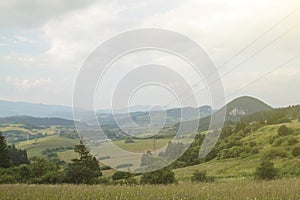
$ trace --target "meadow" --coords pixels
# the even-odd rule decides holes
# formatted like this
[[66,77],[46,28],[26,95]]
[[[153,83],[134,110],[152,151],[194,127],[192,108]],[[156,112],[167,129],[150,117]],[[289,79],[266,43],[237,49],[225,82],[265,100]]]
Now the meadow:
[[240,180],[225,180],[212,183],[199,183],[195,184],[189,183],[184,183],[169,185],[138,185],[134,186],[122,185],[109,186],[101,185],[27,185],[23,184],[7,185],[0,185],[0,199],[22,199],[26,200],[39,199],[108,199],[146,199],[201,199],[230,199],[232,200],[249,199],[275,200],[279,199],[290,200],[300,199],[300,178],[292,179],[268,181]]

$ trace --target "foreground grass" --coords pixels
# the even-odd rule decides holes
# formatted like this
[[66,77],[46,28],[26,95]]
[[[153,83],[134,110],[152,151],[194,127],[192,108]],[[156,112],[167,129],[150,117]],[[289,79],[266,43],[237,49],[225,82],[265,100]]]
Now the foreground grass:
[[192,184],[190,183],[174,185],[163,185],[155,186],[151,185],[125,186],[110,186],[96,185],[92,186],[82,185],[26,185],[22,184],[10,185],[0,185],[0,199],[53,199],[234,199],[300,199],[300,178],[296,179],[269,181],[247,181],[239,180],[211,183],[206,183]]

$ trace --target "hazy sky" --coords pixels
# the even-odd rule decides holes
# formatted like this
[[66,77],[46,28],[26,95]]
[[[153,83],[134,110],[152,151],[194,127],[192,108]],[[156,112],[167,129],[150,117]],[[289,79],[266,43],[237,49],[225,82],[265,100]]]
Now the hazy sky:
[[[220,0],[178,1],[170,0],[162,1],[156,0],[148,1],[130,0],[92,1],[70,0],[36,1],[32,0],[0,1],[0,99],[5,100],[35,102],[51,104],[71,105],[73,88],[80,68],[90,53],[100,44],[116,34],[134,29],[148,27],[168,29],[184,34],[198,43],[206,50],[217,67],[268,30],[273,29],[257,40],[253,44],[220,68],[220,73],[223,78],[225,91],[228,96],[227,101],[239,96],[248,95],[257,97],[273,106],[283,106],[300,103],[300,58],[273,72],[240,91],[240,88],[282,64],[300,53],[300,9],[296,9],[300,4],[299,0]],[[173,57],[161,52],[140,52],[131,55],[115,64],[118,69],[122,66],[137,66],[154,62],[168,64],[184,74],[187,66]],[[173,97],[161,88],[150,87],[137,93],[130,104],[168,104]],[[210,102],[208,94],[204,92],[198,96],[200,104],[206,104]],[[118,70],[112,71],[106,81],[118,81]],[[199,78],[185,73],[191,84],[197,83]],[[108,100],[98,101],[97,108],[107,107]],[[107,94],[112,92],[107,85]]]

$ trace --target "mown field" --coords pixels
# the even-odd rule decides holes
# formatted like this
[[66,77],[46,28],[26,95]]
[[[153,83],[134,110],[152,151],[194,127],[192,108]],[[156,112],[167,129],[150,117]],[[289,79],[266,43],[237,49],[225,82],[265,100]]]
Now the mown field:
[[84,185],[25,185],[21,184],[15,185],[0,185],[0,199],[22,199],[26,200],[39,199],[116,199],[162,199],[226,199],[237,200],[246,199],[250,200],[259,199],[273,200],[277,199],[290,200],[300,199],[300,178],[294,179],[270,181],[263,181],[235,180],[211,183],[207,183],[191,184],[191,183],[168,185],[153,185],[121,186],[112,186],[94,185],[90,186]]

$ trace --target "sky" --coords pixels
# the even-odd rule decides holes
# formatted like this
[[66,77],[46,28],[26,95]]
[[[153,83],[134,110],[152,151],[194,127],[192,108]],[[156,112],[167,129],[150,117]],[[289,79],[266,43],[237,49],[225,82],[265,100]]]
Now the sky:
[[[89,55],[100,45],[115,35],[140,28],[158,28],[170,30],[183,34],[197,43],[203,48],[216,66],[222,79],[226,96],[226,101],[245,95],[257,97],[274,107],[279,107],[300,103],[300,57],[279,68],[279,66],[300,54],[300,3],[296,0],[200,0],[196,1],[190,0],[183,1],[173,0],[160,1],[156,0],[149,1],[127,0],[96,1],[66,0],[41,1],[29,0],[20,1],[14,0],[0,2],[0,99],[10,101],[20,101],[71,106],[74,88],[79,72]],[[186,101],[180,106],[192,106],[210,104],[211,100],[209,91],[196,92],[206,86],[201,81],[201,77],[196,76],[189,65],[175,56],[165,52],[149,50],[133,53],[117,61],[111,66],[110,70],[99,84],[98,89],[95,93],[95,108],[109,108],[111,101],[111,97],[118,83],[122,82],[123,89],[130,85],[130,80],[124,83],[121,80],[127,72],[147,64],[158,64],[167,65],[183,76],[189,85],[196,85],[194,89],[198,100],[196,104]],[[154,84],[149,86],[145,86],[132,91],[130,99],[124,99],[131,105],[162,105],[179,106],[175,103],[169,103],[177,97],[167,89]],[[173,84],[180,91],[186,91],[182,84]],[[146,73],[136,77],[142,79],[148,78]],[[122,95],[117,97],[122,100]]]

